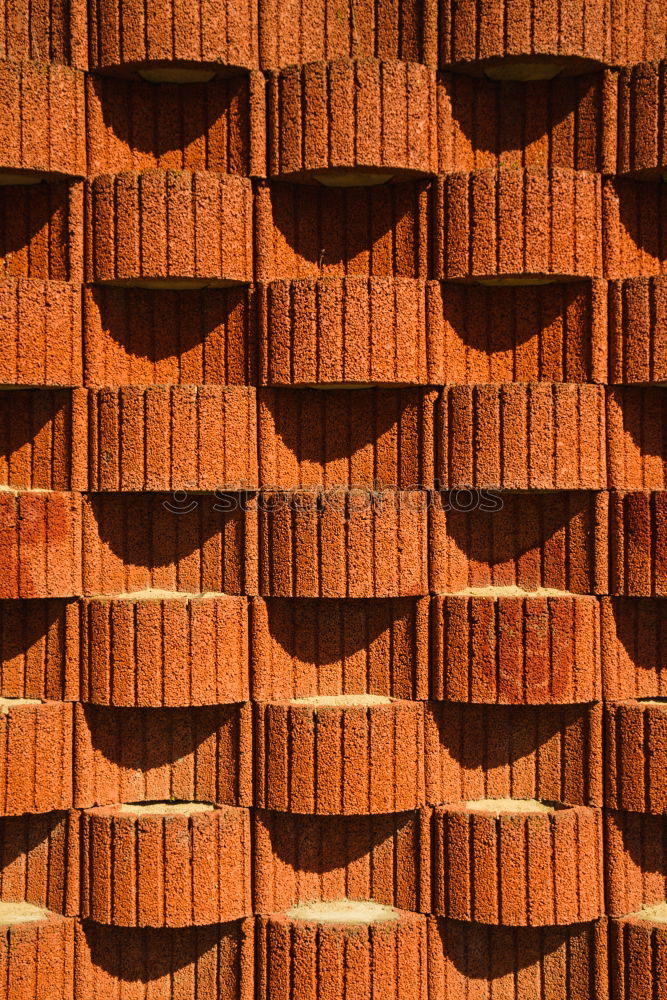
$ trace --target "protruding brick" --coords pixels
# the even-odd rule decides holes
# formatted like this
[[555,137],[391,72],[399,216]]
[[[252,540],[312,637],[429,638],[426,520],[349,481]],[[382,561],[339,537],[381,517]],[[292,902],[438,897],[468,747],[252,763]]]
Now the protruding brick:
[[436,431],[436,479],[445,489],[482,488],[517,490],[583,490],[604,489],[607,484],[604,389],[598,386],[536,383],[524,385],[504,385],[446,386],[438,400]]
[[248,918],[222,924],[177,928],[125,928],[87,922],[76,926],[76,1000],[87,1000],[91,997],[112,995],[119,982],[132,989],[137,1000],[254,1000],[254,918]]
[[86,184],[86,276],[89,281],[175,288],[250,282],[252,276],[252,194],[250,182],[244,178],[200,171],[150,169],[142,172],[98,176]]
[[259,701],[276,701],[320,695],[349,694],[374,694],[406,699],[422,699],[427,696],[428,644],[428,598],[405,598],[370,600],[255,598],[251,604],[252,697]]
[[16,600],[0,600],[0,694],[7,698],[34,698],[42,700],[77,700],[79,692],[80,620],[78,600],[48,599]]
[[0,59],[12,62],[31,60],[41,63],[50,62],[77,66],[82,69],[87,68],[88,43],[87,28],[87,13],[85,0],[52,0],[46,5],[40,0],[2,0],[0,7]]
[[273,913],[304,901],[321,900],[330,902],[344,898],[373,900],[379,903],[419,912],[430,913],[430,810],[375,816],[320,817],[254,810],[254,909],[256,913]]
[[667,278],[656,277],[652,278],[630,278],[609,283],[609,334],[610,366],[609,381],[613,383],[667,382]]
[[349,277],[345,278],[278,280],[260,286],[262,297],[261,328],[261,380],[264,385],[326,384],[335,389],[339,383],[397,383],[416,384],[429,382],[426,369],[426,318],[423,282],[411,279]]
[[69,809],[72,805],[72,774],[73,720],[72,705],[68,703],[4,698],[0,698],[0,814],[5,815],[19,815],[25,813],[40,813]]
[[437,172],[436,75],[434,70],[416,63],[391,61],[334,59],[328,62],[315,62],[289,67],[269,76],[268,138],[270,176],[293,181],[317,182],[334,187],[374,186]]
[[614,492],[610,496],[610,592],[614,595],[667,597],[667,560],[664,555],[667,536],[667,492]]
[[251,910],[250,885],[250,817],[247,809],[216,808],[204,803],[188,802],[155,802],[148,806],[129,804],[85,810],[82,817],[82,915],[100,923],[129,927],[180,927],[215,924],[248,916]]
[[431,702],[425,706],[425,754],[427,802],[434,804],[471,799],[537,799],[577,805],[601,805],[603,760],[602,709],[600,705],[509,706],[497,705],[468,705]]
[[249,704],[186,708],[125,708],[76,705],[75,712],[74,792],[76,805],[82,808],[124,802],[144,802],[173,799],[209,802],[226,805],[250,805],[252,800],[252,722]]
[[612,16],[611,23],[612,59],[618,65],[631,65],[642,62],[664,59],[666,54],[667,26],[667,12],[661,0],[642,0],[641,4],[632,0],[613,0],[611,7]]
[[397,1000],[407,992],[417,1000],[427,1000],[427,930],[424,916],[366,901],[342,900],[329,903],[317,902],[296,906],[284,913],[258,918],[258,988],[267,1000],[288,1000],[297,995],[304,1000],[334,1000],[342,995],[351,1000],[362,1000],[380,989],[383,1000]]
[[658,816],[637,812],[618,812],[605,809],[605,853],[606,909],[609,916],[622,916],[656,904],[663,904],[667,896],[667,853],[665,849],[667,829],[667,818],[663,815]]
[[74,987],[74,921],[31,904],[1,902],[0,907],[0,975],[6,1000],[72,1000]]
[[79,914],[80,854],[79,813],[71,811],[34,814],[0,818],[0,896],[4,902],[28,902],[68,916]]
[[76,493],[38,491],[18,492],[0,490],[0,598],[70,597],[81,594],[81,496]]
[[[83,218],[83,181],[56,180],[51,183],[0,186],[0,275],[3,281],[10,279],[35,279],[40,282],[77,282],[82,280],[84,223]],[[33,317],[32,330],[23,331],[24,342],[31,343],[32,337],[39,336],[38,345],[50,341],[49,329],[35,332]],[[60,350],[71,353],[73,331],[68,331]],[[51,361],[48,354],[45,359],[32,359],[32,364],[38,369]],[[56,293],[63,294],[60,288],[47,292],[51,304]],[[29,305],[25,297],[18,307]],[[11,360],[16,349],[12,347]],[[40,303],[40,311],[45,307]]]
[[533,286],[488,287],[472,284],[428,282],[426,288],[428,369],[428,382],[465,384],[523,382],[607,382],[607,283],[600,280]]
[[248,657],[248,615],[246,598],[221,595],[172,595],[159,592],[150,598],[128,595],[118,598],[89,598],[82,601],[82,700],[94,704],[132,707],[159,707],[233,703],[247,700],[249,696]]
[[323,490],[349,488],[414,490],[432,488],[434,482],[433,441],[436,392],[410,388],[376,388],[327,391],[287,389],[259,389],[259,461],[261,486],[268,489],[318,488]]
[[100,494],[87,498],[84,504],[84,593],[90,596],[157,589],[191,593],[220,592],[230,594],[257,594],[257,517],[251,501],[241,494],[189,494],[185,491],[177,491],[173,494]]
[[433,223],[434,277],[445,279],[490,280],[563,279],[601,276],[602,271],[601,190],[599,175],[587,171],[501,168],[480,170],[464,174],[451,174],[438,178],[433,189],[434,207]]
[[400,597],[421,595],[428,592],[426,568],[428,494],[424,491],[390,491],[346,490],[325,492],[303,490],[292,492],[263,492],[259,501],[260,567],[260,593],[265,596],[294,597]]
[[446,595],[431,597],[431,697],[437,700],[489,704],[564,704],[590,702],[601,697],[601,643],[598,599],[588,596],[486,596],[483,592],[478,595]]
[[608,498],[606,494],[580,491],[530,494],[463,489],[435,495],[430,508],[429,545],[431,590],[438,593],[465,592],[472,588],[484,588],[489,596],[502,596],[505,588],[511,587],[513,596],[530,596],[530,592],[540,589],[559,592],[554,595],[608,593]]
[[653,907],[647,907],[627,916],[609,922],[610,939],[611,997],[615,1000],[652,1000],[660,986],[662,974],[667,958],[667,907],[663,904]]
[[87,386],[101,386],[195,384],[253,384],[256,380],[256,360],[257,342],[255,297],[252,287],[208,288],[196,292],[99,286],[84,288],[85,364],[85,381]]
[[178,491],[253,490],[258,485],[256,397],[253,387],[189,386],[142,386],[95,390],[89,392],[90,491]]
[[490,924],[524,926],[556,926],[587,922],[598,918],[604,911],[602,857],[602,821],[600,811],[580,806],[566,808],[531,800],[508,800],[469,801],[436,807],[433,814],[434,912],[452,919]]
[[393,700],[381,695],[320,696],[257,706],[255,720],[256,805],[273,810],[320,815],[358,815],[400,812],[416,809],[424,804],[424,749],[423,708],[420,702]]
[[661,697],[667,695],[667,603],[661,598],[605,598],[601,602],[604,695],[607,699],[616,700],[637,697]]
[[172,73],[175,69],[213,72],[255,68],[258,60],[258,17],[257,0],[245,0],[233,4],[195,0],[165,3],[160,0],[128,0],[119,8],[115,0],[95,0],[90,5],[90,68],[125,71],[158,69]]
[[663,815],[667,810],[667,700],[649,698],[605,703],[605,803],[608,808]]

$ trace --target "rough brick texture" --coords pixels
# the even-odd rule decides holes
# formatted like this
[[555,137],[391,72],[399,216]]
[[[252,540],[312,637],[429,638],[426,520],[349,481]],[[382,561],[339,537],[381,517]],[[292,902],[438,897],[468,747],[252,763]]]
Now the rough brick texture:
[[0,974],[7,997],[19,1000],[73,1000],[74,978],[74,954],[75,926],[73,920],[36,908],[36,912],[26,914],[25,921],[12,924],[10,917],[5,925],[2,914],[0,926]]

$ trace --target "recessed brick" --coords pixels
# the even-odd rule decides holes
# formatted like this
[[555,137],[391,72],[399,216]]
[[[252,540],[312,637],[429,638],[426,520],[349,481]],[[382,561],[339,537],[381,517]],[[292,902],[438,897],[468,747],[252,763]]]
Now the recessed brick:
[[667,202],[667,186],[661,181],[647,181],[640,183],[633,179],[608,177],[604,179],[602,193],[602,230],[604,265],[604,276],[609,279],[647,278],[664,274],[667,251],[664,234],[660,222],[666,210]]
[[0,9],[0,22],[4,26],[0,36],[0,54],[2,59],[12,62],[31,60],[40,63],[50,62],[76,66],[86,70],[88,51],[87,13],[85,0],[53,0],[46,6],[39,0],[3,0]]
[[605,803],[609,808],[663,815],[667,810],[667,788],[665,784],[665,766],[667,759],[667,701],[649,698],[605,703]]
[[13,1000],[72,1000],[74,987],[74,921],[29,904],[4,903],[0,904],[0,972],[7,997]]
[[0,491],[0,535],[2,539],[0,564],[1,570],[0,597],[8,598],[71,597],[81,594],[81,543],[82,535],[80,494],[65,492],[39,491]]
[[655,993],[655,977],[664,967],[667,944],[667,930],[664,905],[655,908],[649,907],[627,916],[609,922],[610,941],[611,995],[615,1000],[649,1000]]
[[[41,282],[78,282],[82,280],[84,226],[83,221],[83,182],[58,180],[48,183],[0,186],[0,273],[3,279],[35,279]],[[62,345],[68,353],[72,350],[72,335],[68,332]],[[39,333],[41,342],[50,342],[49,330]],[[48,294],[47,304],[51,305],[56,290]],[[25,298],[20,305],[27,306]]]
[[18,600],[0,600],[0,694],[6,698],[34,698],[54,701],[78,699],[79,689],[80,614],[78,600],[56,599],[40,599]]
[[667,674],[663,651],[667,650],[667,606],[662,598],[605,598],[601,602],[603,666],[603,681],[605,697],[611,700],[639,697],[659,697],[667,694]]
[[0,703],[0,812],[4,815],[18,815],[24,813],[40,813],[69,809],[72,805],[72,792],[73,711],[70,703],[1,698]]
[[72,810],[37,814],[26,813],[18,816],[0,818],[0,896],[4,902],[27,902],[67,916],[77,915],[79,911],[80,859],[80,833],[79,814]]
[[609,282],[609,332],[610,366],[609,381],[615,383],[667,382],[667,356],[665,352],[663,331],[667,330],[667,281],[660,277],[650,278],[632,278]]
[[667,492],[627,492],[615,491],[610,494],[610,591],[612,595],[643,596],[667,596],[667,563],[664,557],[664,538],[667,527]]
[[606,911],[611,916],[621,916],[634,913],[645,907],[664,903],[667,896],[667,854],[665,850],[667,821],[664,815],[654,815],[638,812],[613,811],[608,808],[605,812],[605,855]]

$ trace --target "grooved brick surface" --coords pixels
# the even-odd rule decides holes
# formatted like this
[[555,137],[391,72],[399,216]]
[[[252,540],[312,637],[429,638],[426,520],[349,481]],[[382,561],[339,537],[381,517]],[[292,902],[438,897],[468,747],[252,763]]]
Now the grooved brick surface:
[[613,811],[609,809],[605,815],[605,856],[606,910],[611,917],[634,913],[643,908],[664,903],[667,887],[667,859],[665,849],[665,815],[654,815],[638,812]]
[[601,604],[601,619],[603,642],[603,678],[605,698],[616,700],[637,697],[660,697],[667,693],[664,656],[665,644],[664,630],[667,626],[667,618],[664,613],[662,599],[658,598],[603,598]]
[[43,813],[67,809],[72,806],[72,778],[73,718],[72,705],[64,702],[49,702],[12,705],[10,700],[0,717],[0,813],[12,816],[28,813]]
[[26,813],[13,817],[0,818],[0,893],[3,902],[26,902],[69,916],[79,914],[80,878],[80,820],[78,812],[68,811],[37,814]]
[[667,494],[663,492],[618,492],[611,493],[610,506],[610,590],[612,594],[634,596],[667,596],[667,567],[664,556],[664,537],[667,526]]
[[610,943],[609,956],[611,972],[612,994],[613,1000],[627,1000],[631,997],[637,1000],[646,1000],[654,995],[655,989],[654,977],[657,970],[660,974],[664,967],[667,942],[667,929],[662,919],[654,920],[648,907],[645,913],[639,912],[610,922]]
[[78,601],[74,599],[31,599],[20,601],[8,599],[0,601],[0,687],[4,698],[19,698],[76,701],[79,691],[80,615]]
[[0,282],[0,371],[3,382],[12,385],[41,386],[76,386],[82,382],[81,300],[76,287],[63,281],[4,277]]
[[667,382],[667,359],[661,335],[667,321],[667,283],[663,277],[648,278],[631,278],[609,282],[609,356],[610,364],[609,381],[613,383]]
[[5,490],[0,492],[0,598],[70,597],[81,593],[81,542],[82,536],[81,497],[78,493],[39,491],[18,492]]
[[74,921],[49,912],[37,909],[36,914],[29,917],[26,922],[0,924],[0,975],[7,997],[24,1000],[72,1000],[74,985],[74,950],[75,930]]
[[667,811],[667,790],[665,786],[665,756],[667,752],[667,703],[627,700],[619,703],[608,702],[605,707],[606,746],[605,757],[605,769],[606,783],[605,802],[608,808],[661,815]]

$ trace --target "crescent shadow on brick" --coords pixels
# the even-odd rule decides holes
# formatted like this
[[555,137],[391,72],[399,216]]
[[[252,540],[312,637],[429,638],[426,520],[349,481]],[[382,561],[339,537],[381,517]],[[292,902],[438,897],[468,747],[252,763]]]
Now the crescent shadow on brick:
[[73,459],[73,435],[81,433],[77,425],[71,390],[28,389],[0,393],[0,478],[4,485],[19,489],[41,489],[67,491],[79,485]]
[[663,262],[667,256],[667,233],[662,223],[667,213],[667,184],[661,181],[649,181],[621,178],[605,180],[603,191],[603,237],[605,249],[605,267],[606,277],[619,278],[660,275],[664,270]]
[[76,277],[77,266],[70,253],[70,227],[80,225],[80,220],[73,217],[71,210],[73,206],[68,181],[0,187],[0,270],[4,275],[68,281]]
[[664,901],[667,896],[667,818],[663,815],[653,815],[640,813],[614,811],[608,808],[605,812],[605,869],[607,888],[607,913],[611,916],[622,916]]
[[70,915],[78,912],[78,884],[79,872],[78,835],[79,831],[78,814],[71,812],[42,813],[0,818],[0,895],[4,901],[26,901],[39,906],[45,906],[56,912]]
[[78,696],[78,681],[79,618],[78,602],[60,598],[38,598],[19,601],[9,599],[0,601],[0,694],[4,697],[22,697],[61,700]]
[[602,599],[603,669],[603,680],[605,696],[612,699],[621,699],[629,697],[655,697],[667,694],[667,603],[661,598],[619,598],[607,597]]
[[621,489],[665,489],[667,482],[667,466],[665,459],[667,444],[667,396],[663,387],[637,386],[609,387],[607,395],[607,423],[609,486]]

